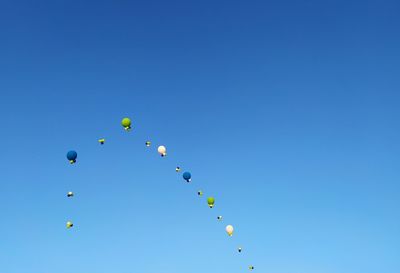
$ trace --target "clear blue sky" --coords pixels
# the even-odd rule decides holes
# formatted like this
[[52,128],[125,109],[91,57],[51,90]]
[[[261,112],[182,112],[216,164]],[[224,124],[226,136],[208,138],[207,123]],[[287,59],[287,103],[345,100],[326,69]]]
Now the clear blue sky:
[[[0,4],[0,71],[1,173],[0,273],[132,273],[199,273],[244,272],[251,263],[261,273],[400,273],[400,195],[399,176],[400,134],[400,68],[400,1],[288,1],[25,1],[3,0]],[[175,171],[176,164],[192,172],[193,182],[187,185]],[[127,134],[119,124],[124,115],[133,118],[133,130]],[[71,166],[64,157],[70,148],[78,151],[78,163]],[[167,145],[168,157],[160,158],[155,150],[158,144]],[[229,239],[224,230],[226,224],[233,224],[237,233]],[[216,207],[210,211],[205,198],[210,195],[216,197]],[[76,224],[70,231],[64,227],[68,219]],[[77,195],[72,199],[65,198],[69,189]],[[154,145],[148,150],[143,143],[150,139]],[[106,145],[100,146],[96,140],[106,137]],[[203,199],[196,195],[197,189],[205,191]],[[215,219],[218,215],[225,216],[222,224]],[[238,245],[243,247],[242,255],[235,252]]]

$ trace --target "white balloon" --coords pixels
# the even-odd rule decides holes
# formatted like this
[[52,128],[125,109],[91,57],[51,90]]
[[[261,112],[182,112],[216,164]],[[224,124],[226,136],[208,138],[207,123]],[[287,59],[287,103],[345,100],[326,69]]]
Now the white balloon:
[[228,234],[228,235],[232,236],[234,229],[232,225],[228,225],[227,227],[226,225],[226,231]]
[[158,149],[158,153],[162,155],[165,155],[166,153],[166,147],[164,146],[159,146]]

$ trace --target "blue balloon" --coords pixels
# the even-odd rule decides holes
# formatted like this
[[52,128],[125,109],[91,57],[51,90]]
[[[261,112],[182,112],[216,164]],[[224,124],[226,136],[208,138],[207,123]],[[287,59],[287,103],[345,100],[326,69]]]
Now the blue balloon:
[[73,150],[72,150],[68,152],[67,155],[67,159],[71,161],[75,161],[77,157],[77,152]]
[[183,175],[183,179],[187,181],[188,182],[190,182],[191,177],[191,173],[189,172],[184,172]]

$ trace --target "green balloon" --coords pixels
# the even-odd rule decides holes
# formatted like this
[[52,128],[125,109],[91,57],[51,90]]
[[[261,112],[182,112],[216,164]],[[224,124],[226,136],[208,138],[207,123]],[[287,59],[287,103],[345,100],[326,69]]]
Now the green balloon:
[[208,204],[210,207],[211,208],[214,206],[215,200],[213,197],[209,197],[207,200]]
[[126,128],[131,126],[131,120],[128,118],[123,118],[121,122],[121,125]]

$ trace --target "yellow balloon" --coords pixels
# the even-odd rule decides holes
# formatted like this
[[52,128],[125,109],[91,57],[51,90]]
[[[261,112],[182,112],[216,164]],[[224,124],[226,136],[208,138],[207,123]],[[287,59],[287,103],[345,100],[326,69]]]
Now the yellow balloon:
[[68,229],[72,227],[73,227],[73,223],[70,221],[69,220],[66,224],[66,226]]

